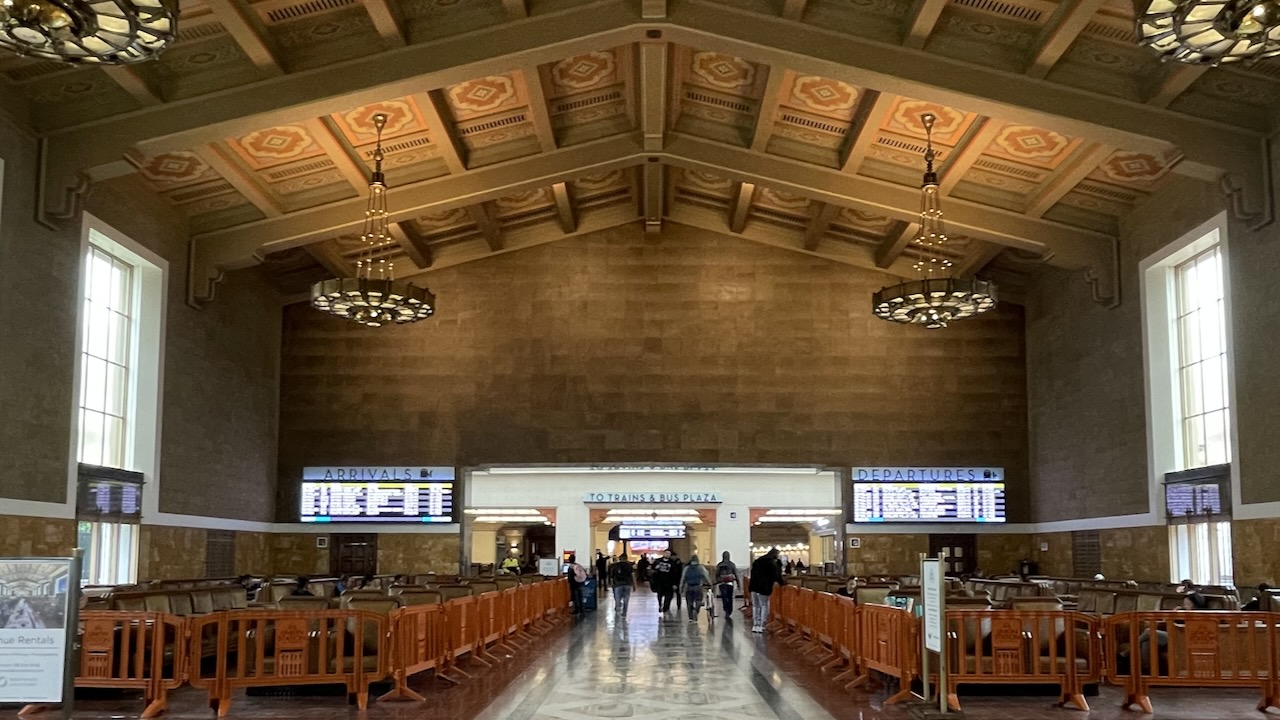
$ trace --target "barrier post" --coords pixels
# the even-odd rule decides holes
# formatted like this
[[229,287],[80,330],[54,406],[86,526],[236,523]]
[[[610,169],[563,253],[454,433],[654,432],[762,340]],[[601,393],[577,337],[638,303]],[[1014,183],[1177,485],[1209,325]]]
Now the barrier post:
[[[929,662],[929,649],[923,644],[927,641],[924,633],[922,633],[921,662],[922,696],[925,703],[928,703],[930,699]],[[919,571],[923,582],[923,578],[925,574],[926,553],[919,553]],[[924,590],[922,586],[922,604],[924,601]]]

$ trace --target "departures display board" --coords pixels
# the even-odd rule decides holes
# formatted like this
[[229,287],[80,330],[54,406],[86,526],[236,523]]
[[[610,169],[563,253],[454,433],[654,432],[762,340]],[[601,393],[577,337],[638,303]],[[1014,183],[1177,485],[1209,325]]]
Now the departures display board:
[[304,469],[300,501],[300,521],[321,523],[341,522],[456,523],[454,496],[455,482],[454,467],[365,467],[347,468],[309,467]]
[[[1005,522],[1005,490],[1002,471],[997,468],[972,469],[966,468],[949,469],[945,474],[933,472],[934,468],[877,468],[877,473],[860,473],[855,467],[853,489],[853,521],[869,523],[882,522],[939,522],[974,523]],[[880,481],[860,482],[863,477],[874,477]],[[948,479],[939,481],[922,480],[940,476]],[[912,478],[901,482],[899,477]],[[967,470],[982,470],[973,474]]]

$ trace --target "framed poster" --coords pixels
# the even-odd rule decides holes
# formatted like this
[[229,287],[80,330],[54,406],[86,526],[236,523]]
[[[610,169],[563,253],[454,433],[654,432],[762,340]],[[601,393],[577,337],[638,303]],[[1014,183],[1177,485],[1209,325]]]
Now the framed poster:
[[551,577],[555,577],[561,574],[560,570],[561,566],[559,562],[553,558],[540,558],[538,571],[540,575]]
[[935,652],[942,652],[944,581],[942,569],[942,561],[937,559],[925,559],[922,565],[922,586],[924,641],[926,649]]
[[60,703],[63,698],[70,617],[74,562],[73,558],[0,558],[0,703]]

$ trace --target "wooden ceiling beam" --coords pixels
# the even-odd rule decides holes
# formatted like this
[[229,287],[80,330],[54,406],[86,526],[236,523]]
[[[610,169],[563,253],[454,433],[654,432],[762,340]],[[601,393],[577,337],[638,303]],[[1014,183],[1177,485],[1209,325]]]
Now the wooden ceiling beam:
[[475,205],[468,206],[466,210],[485,240],[491,252],[500,251],[503,247],[502,231],[499,223],[487,202]]
[[644,148],[648,150],[660,150],[664,147],[666,125],[667,105],[668,48],[666,42],[641,42],[639,52],[640,94],[640,114]]
[[1212,67],[1208,65],[1192,65],[1181,63],[1170,63],[1173,67],[1169,68],[1164,79],[1151,97],[1147,100],[1147,104],[1157,107],[1164,108],[1168,107],[1206,72]]
[[350,278],[356,276],[356,266],[345,258],[341,252],[337,240],[329,239],[319,242],[305,245],[303,249],[331,275],[337,278]]
[[1036,44],[1037,49],[1025,74],[1035,78],[1044,78],[1072,45],[1106,0],[1062,0],[1040,34]]
[[206,4],[224,27],[227,33],[236,43],[259,71],[269,76],[281,76],[285,71],[279,53],[269,31],[253,9],[235,0],[204,0]]
[[782,67],[774,66],[768,69],[768,76],[765,89],[757,112],[751,147],[753,151],[764,152],[774,129],[774,121],[780,102],[781,89],[786,72]]
[[804,248],[809,251],[817,250],[819,244],[833,220],[839,215],[841,207],[830,203],[816,202],[814,206],[810,221],[806,227],[804,237]]
[[1005,250],[1005,246],[973,240],[976,246],[970,252],[956,264],[954,273],[956,277],[965,278],[971,277],[979,273],[1002,252]]
[[903,44],[907,47],[915,49],[922,49],[926,44],[949,0],[915,0],[910,13],[910,19]]
[[801,21],[807,8],[807,0],[784,0],[781,16],[785,19],[795,21]]
[[898,232],[890,235],[882,241],[876,249],[874,263],[877,268],[888,269],[899,257],[914,238],[919,228],[918,223],[900,221]]
[[406,43],[406,35],[403,20],[397,7],[389,0],[361,0],[363,5],[380,37],[388,47],[403,47]]
[[213,143],[199,149],[199,155],[208,165],[269,219],[281,217],[284,213],[270,193],[262,187],[251,171],[245,168],[222,143]]
[[[869,177],[844,174],[837,170],[779,156],[754,154],[749,150],[681,134],[669,141],[666,162],[672,165],[707,172],[734,180],[759,183],[786,192],[895,219],[916,222],[919,218],[919,189]],[[948,227],[953,233],[1043,254],[1049,248],[1062,268],[1079,268],[1097,266],[1104,262],[1108,272],[1111,265],[1111,245],[1115,236],[1054,221],[1028,217],[1022,213],[993,207],[951,196],[944,206]]]
[[842,172],[856,174],[866,156],[879,137],[879,130],[896,100],[895,96],[873,90],[865,90],[852,124],[854,135],[851,141],[847,142],[841,162]]
[[406,254],[419,270],[424,270],[432,266],[433,260],[433,254],[426,240],[421,236],[410,222],[404,221],[388,224],[389,232]]
[[702,50],[732,54],[757,63],[780,64],[797,73],[818,74],[854,85],[957,107],[1012,124],[1025,124],[1138,152],[1164,154],[1174,145],[1184,152],[1184,158],[1172,171],[1186,176],[1211,180],[1225,171],[1249,185],[1243,190],[1251,207],[1262,206],[1264,159],[1257,149],[1271,125],[1265,117],[1232,116],[1231,122],[1180,114],[1087,90],[1068,86],[895,45],[853,39],[847,32],[819,25],[806,25],[804,33],[797,33],[793,23],[771,15],[751,12],[735,5],[705,0],[688,0],[672,7],[671,25],[664,30],[664,38],[673,43],[690,43]]
[[151,107],[161,104],[165,101],[138,72],[135,66],[127,65],[100,65],[103,72],[122,89],[124,90],[144,107]]
[[1061,168],[1042,185],[1038,193],[1028,201],[1026,212],[1029,216],[1040,218],[1077,186],[1116,150],[1112,146],[1093,144],[1088,146],[1083,146],[1064,162]]
[[729,230],[734,233],[742,233],[749,217],[749,212],[758,187],[753,183],[739,181],[735,183],[733,198],[731,204],[728,223]]
[[544,152],[556,149],[557,144],[550,116],[543,74],[539,66],[535,64],[522,64],[518,69],[525,82],[529,107],[530,119],[540,146]]
[[358,192],[364,192],[369,185],[370,179],[368,167],[356,156],[354,151],[341,139],[341,133],[335,126],[331,118],[326,117],[322,119],[314,119],[304,122],[304,127],[315,140],[317,144],[329,158],[346,181]]
[[431,141],[451,174],[458,174],[467,170],[461,145],[454,136],[447,118],[448,112],[445,102],[437,90],[424,93],[419,93],[412,96],[423,115]]
[[989,118],[980,118],[972,124],[958,144],[943,161],[939,181],[939,188],[944,195],[949,195],[982,155],[995,139],[1002,128],[1002,123]]
[[558,182],[553,184],[551,188],[557,211],[557,220],[563,232],[567,234],[575,232],[578,222],[576,211],[571,193],[567,182]]
[[664,204],[666,187],[665,166],[658,162],[646,162],[642,167],[642,211],[646,232],[652,233],[661,232],[664,211]]

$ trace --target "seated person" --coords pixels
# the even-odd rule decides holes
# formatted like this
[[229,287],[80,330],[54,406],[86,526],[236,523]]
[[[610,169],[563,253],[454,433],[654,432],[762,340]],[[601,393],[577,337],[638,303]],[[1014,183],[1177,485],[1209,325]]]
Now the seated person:
[[1244,605],[1241,609],[1245,611],[1265,611],[1269,608],[1266,597],[1271,587],[1266,583],[1262,583],[1257,586],[1258,593],[1254,598]]
[[[1141,666],[1144,672],[1150,672],[1150,666],[1151,638],[1152,630],[1148,628],[1143,630],[1139,637],[1139,655]],[[1178,611],[1193,611],[1206,610],[1208,606],[1208,600],[1201,594],[1193,591],[1186,594]],[[1168,644],[1168,632],[1163,630],[1154,630],[1157,652],[1161,672],[1165,671],[1166,657],[1166,652]],[[1121,674],[1128,674],[1130,665],[1128,657],[1130,648],[1123,643],[1119,652],[1120,660],[1117,666]]]
[[311,597],[315,595],[308,589],[309,582],[309,578],[305,576],[298,576],[294,589],[290,592],[290,596],[301,597]]

